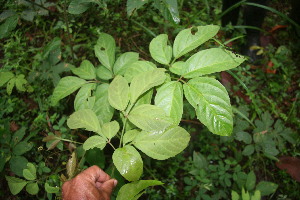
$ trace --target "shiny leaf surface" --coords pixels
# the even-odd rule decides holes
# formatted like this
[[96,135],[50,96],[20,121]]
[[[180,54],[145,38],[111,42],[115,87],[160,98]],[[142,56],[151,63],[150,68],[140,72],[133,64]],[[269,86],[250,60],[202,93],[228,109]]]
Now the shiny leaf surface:
[[143,162],[141,157],[139,153],[134,147],[130,146],[124,146],[123,148],[119,148],[114,151],[112,158],[113,158],[113,162],[116,167],[122,176],[129,181],[135,181],[139,179],[142,174],[143,170]]
[[190,104],[195,108],[198,119],[213,133],[219,135],[223,136],[227,136],[231,135],[233,128],[233,124],[232,111],[228,94],[224,86],[216,80],[212,78],[202,77],[192,79],[186,84],[184,84],[184,92],[185,96]]

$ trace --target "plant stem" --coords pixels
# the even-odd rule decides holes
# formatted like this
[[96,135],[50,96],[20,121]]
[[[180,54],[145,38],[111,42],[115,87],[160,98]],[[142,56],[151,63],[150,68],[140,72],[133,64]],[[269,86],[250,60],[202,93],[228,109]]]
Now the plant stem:
[[132,19],[130,19],[132,22],[139,26],[143,29],[150,35],[154,37],[158,36],[152,31],[138,22]]
[[123,136],[124,134],[127,121],[127,116],[124,116],[125,120],[124,118],[124,122],[123,126],[120,140],[119,147],[120,148],[123,142]]
[[84,144],[82,143],[70,140],[57,137],[56,138],[62,141],[64,141],[78,144]]
[[110,141],[106,142],[115,150],[117,149],[112,145]]
[[67,31],[68,37],[68,41],[71,52],[72,61],[74,64],[75,57],[74,59],[73,45],[71,41],[71,36],[69,27],[69,23],[67,14],[66,5],[67,4],[66,0],[64,0],[63,10],[64,12],[64,20],[66,24]]

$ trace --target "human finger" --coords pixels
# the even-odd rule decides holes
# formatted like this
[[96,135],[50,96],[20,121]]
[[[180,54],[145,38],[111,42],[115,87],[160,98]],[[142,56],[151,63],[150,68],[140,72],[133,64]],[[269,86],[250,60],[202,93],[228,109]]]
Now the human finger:
[[96,183],[97,182],[104,182],[109,180],[110,178],[110,176],[97,166],[95,165],[91,167],[90,167],[82,172],[80,175],[80,176],[84,176],[83,177],[88,179]]
[[110,199],[111,193],[112,195],[113,190],[116,186],[117,184],[117,180],[115,179],[111,179],[107,181],[103,183],[102,183],[99,189],[100,190],[103,192],[105,199],[106,200]]

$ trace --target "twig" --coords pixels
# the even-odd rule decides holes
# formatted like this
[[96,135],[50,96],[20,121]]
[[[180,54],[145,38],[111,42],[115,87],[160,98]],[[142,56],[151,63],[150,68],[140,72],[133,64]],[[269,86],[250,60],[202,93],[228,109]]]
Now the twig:
[[67,4],[66,0],[64,0],[63,10],[64,12],[64,20],[66,24],[67,31],[68,37],[68,42],[70,47],[72,60],[72,61],[74,65],[74,63],[75,57],[74,59],[73,45],[71,41],[71,36],[69,27],[69,23],[66,9],[66,4]]

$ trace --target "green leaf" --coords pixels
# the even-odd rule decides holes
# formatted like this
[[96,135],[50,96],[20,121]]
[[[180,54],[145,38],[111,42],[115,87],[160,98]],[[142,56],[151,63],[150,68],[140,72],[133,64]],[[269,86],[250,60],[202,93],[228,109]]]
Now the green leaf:
[[21,177],[23,177],[23,170],[27,168],[27,165],[28,161],[25,157],[21,156],[13,156],[10,160],[9,162],[11,171],[17,175]]
[[179,62],[176,62],[173,64],[172,65],[170,68],[170,71],[175,74],[180,75],[180,76],[183,75],[184,71],[186,67],[186,63],[182,61],[177,61]]
[[61,79],[60,80],[58,84],[54,90],[53,94],[51,98],[51,103],[54,107],[58,102],[58,101],[69,95],[78,89],[83,85],[86,84],[86,81],[77,77],[72,76],[68,76]]
[[174,21],[177,25],[180,22],[178,9],[177,0],[162,0],[164,1],[158,0],[154,0],[154,7],[155,7],[160,11],[162,15],[166,20],[170,22]]
[[101,150],[105,148],[107,141],[106,143],[106,139],[101,136],[92,136],[90,137],[85,141],[83,145],[83,149],[87,151],[88,150],[96,147],[97,148],[101,149]]
[[31,143],[29,143],[25,141],[22,141],[16,145],[13,149],[13,153],[18,156],[21,155],[22,155],[27,152],[31,150],[33,146],[33,144]]
[[199,169],[206,169],[208,165],[208,163],[205,157],[200,153],[194,151],[193,154],[193,163],[195,166],[196,167]]
[[113,78],[113,74],[110,70],[105,67],[101,65],[96,69],[97,78],[98,77],[103,80],[109,80]]
[[163,183],[159,181],[155,180],[140,180],[135,182],[129,183],[125,185],[120,189],[118,193],[117,200],[128,200],[137,199],[136,197],[141,195],[143,190],[147,188],[148,187],[158,185],[162,185]]
[[261,194],[259,190],[255,190],[255,192],[253,196],[252,195],[251,200],[261,200]]
[[8,183],[9,188],[12,194],[15,195],[19,193],[24,187],[27,183],[27,181],[14,177],[9,176],[5,176],[6,179]]
[[116,121],[113,121],[103,124],[102,128],[102,132],[100,132],[110,140],[112,138],[116,135],[120,128],[119,123]]
[[133,105],[138,98],[140,96],[147,91],[153,87],[157,86],[163,83],[166,77],[165,73],[163,70],[159,69],[156,69],[154,70],[141,73],[133,78],[130,87],[130,95],[131,93],[130,99],[130,101]]
[[252,140],[252,138],[250,134],[246,132],[242,131],[240,131],[235,134],[235,139],[239,141],[242,141],[247,144],[251,144]]
[[273,193],[277,190],[278,186],[277,184],[270,182],[266,181],[262,181],[256,186],[256,190],[259,190],[261,192],[261,196],[265,196],[269,195]]
[[90,6],[90,2],[86,0],[72,0],[70,4],[69,3],[68,12],[71,14],[81,14],[85,12]]
[[244,190],[244,188],[242,188],[242,193],[241,197],[242,195],[242,200],[250,200],[250,196],[249,192]]
[[29,194],[34,195],[36,195],[39,191],[39,187],[37,183],[35,182],[33,183],[28,183],[26,186],[26,190]]
[[10,79],[7,84],[7,91],[8,95],[11,95],[13,89],[15,85],[16,79],[16,77],[14,77]]
[[89,131],[98,132],[100,131],[100,125],[98,119],[96,115],[92,110],[88,109],[84,109],[77,111],[72,114],[67,121],[67,124],[70,129],[72,129],[83,128]]
[[128,67],[130,67],[132,63],[137,62],[139,58],[139,54],[134,52],[128,52],[121,54],[116,61],[113,67],[114,74],[117,75],[124,75]]
[[15,76],[12,72],[0,72],[0,88],[2,86],[11,79]]
[[58,193],[59,191],[59,187],[55,186],[57,187],[53,187],[51,186],[47,183],[46,182],[44,186],[47,193]]
[[145,4],[148,3],[148,0],[127,0],[126,8],[127,14],[128,15],[130,16],[134,11],[140,8]]
[[231,193],[231,198],[232,196],[231,200],[239,200],[239,196],[238,193],[232,190]]
[[92,109],[94,105],[95,101],[95,97],[91,97],[91,92],[96,88],[96,84],[94,83],[90,83],[83,85],[78,92],[75,98],[74,103],[74,107],[75,111],[77,111],[83,109]]
[[8,17],[5,21],[5,22],[0,25],[0,39],[7,37],[11,32],[12,31],[15,29],[18,23],[18,15],[14,15],[10,17]]
[[87,152],[86,150],[85,159],[88,163],[89,165],[90,166],[96,165],[99,166],[102,170],[105,166],[105,156],[103,151],[98,148],[94,148],[93,149],[89,149]]
[[125,78],[119,75],[117,75],[114,79],[109,86],[108,91],[108,100],[111,106],[118,110],[123,111],[125,110],[128,104],[129,100],[129,88],[128,83]]
[[25,130],[26,132],[26,127],[23,126],[23,127],[19,129],[19,130],[15,132],[11,140],[13,146],[20,142],[23,138],[26,133]]
[[216,80],[212,78],[204,77],[199,77],[190,80],[187,84],[184,84],[184,92],[185,96],[190,104],[194,107],[196,111],[197,117],[212,133],[223,136],[227,136],[231,135],[233,128],[233,124],[232,111],[228,94],[224,86]]
[[153,59],[162,64],[167,65],[170,63],[172,56],[172,47],[168,45],[167,44],[168,40],[168,36],[165,34],[161,34],[156,37],[150,42],[149,49],[151,55]]
[[23,170],[23,176],[28,180],[35,180],[36,178],[36,167],[31,163],[27,163],[27,168]]
[[27,81],[25,78],[26,77],[22,74],[21,74],[17,76],[16,79],[15,83],[16,85],[17,90],[20,91],[24,92],[26,91],[26,87],[25,87],[28,82]]
[[95,93],[95,103],[93,109],[92,109],[95,113],[97,117],[101,123],[105,123],[111,121],[112,118],[114,113],[114,109],[110,104],[108,100],[108,89],[109,85],[107,84],[102,84],[98,86]]
[[134,130],[130,130],[126,132],[125,133],[123,137],[123,145],[127,145],[126,144],[133,141],[136,136],[141,132],[136,129],[132,129]]
[[128,82],[131,82],[133,78],[134,77],[142,73],[143,72],[151,71],[157,68],[156,65],[151,62],[147,61],[137,61],[133,63],[127,68],[125,73],[124,76]]
[[[55,50],[60,49],[61,43],[61,39],[58,37],[56,37],[44,47],[43,48],[42,59],[45,60],[49,57],[50,54],[51,56],[51,53],[57,51]],[[54,64],[56,64],[55,62]]]
[[252,191],[254,188],[256,184],[256,176],[254,172],[252,171],[251,170],[247,176],[246,185],[246,187],[245,185],[247,191]]
[[162,85],[157,91],[157,93],[155,97],[155,105],[163,109],[167,115],[168,116],[170,116],[173,121],[173,125],[174,124],[178,125],[179,124],[182,117],[183,109],[183,92],[181,83],[176,81],[172,81]]
[[199,46],[216,35],[219,30],[219,26],[212,25],[208,25],[206,26],[200,26],[196,27],[196,31],[194,34],[193,29],[194,28],[185,29],[179,32],[174,41],[173,50],[173,54],[175,58],[178,58],[187,53],[191,51]]
[[249,145],[247,145],[242,152],[243,155],[245,156],[249,156],[253,154],[255,149],[254,150],[254,146],[251,144]]
[[223,71],[234,68],[238,66],[243,62],[245,61],[245,58],[235,54],[231,52],[221,48],[213,48],[205,50],[204,50],[197,53],[190,57],[185,63],[186,63],[185,67],[183,71],[183,76],[186,78],[192,78],[209,74],[217,72]]
[[163,131],[156,131],[151,132],[143,131],[134,138],[133,144],[140,150],[150,157],[159,160],[164,160],[173,157],[183,151],[187,146],[189,142],[190,136],[188,132],[184,129],[177,126],[173,126]]
[[101,33],[98,40],[97,39],[97,43],[94,48],[96,57],[98,58],[102,65],[103,65],[112,72],[112,68],[115,61],[115,50],[116,46],[114,38],[112,36],[105,33]]
[[171,125],[172,125],[172,120],[168,117],[163,109],[159,107],[152,105],[147,104],[143,104],[136,107],[129,113],[128,118],[132,123],[138,127],[143,130],[150,131],[160,131],[165,129]]
[[135,104],[134,103],[134,107],[136,107],[143,104],[151,104],[152,97],[153,93],[153,89],[151,89],[149,90],[139,97]]
[[85,60],[81,62],[80,67],[76,68],[72,67],[71,70],[73,73],[83,79],[89,80],[97,78],[96,77],[96,73],[94,65],[89,61],[87,60]]
[[22,10],[21,17],[22,18],[25,20],[32,22],[36,14],[36,11],[32,10],[24,10],[23,12]]
[[116,167],[122,176],[129,181],[135,181],[139,179],[142,174],[143,170],[143,162],[141,157],[139,153],[134,147],[130,146],[124,146],[123,148],[119,148],[114,151],[112,158],[113,158],[113,162]]

